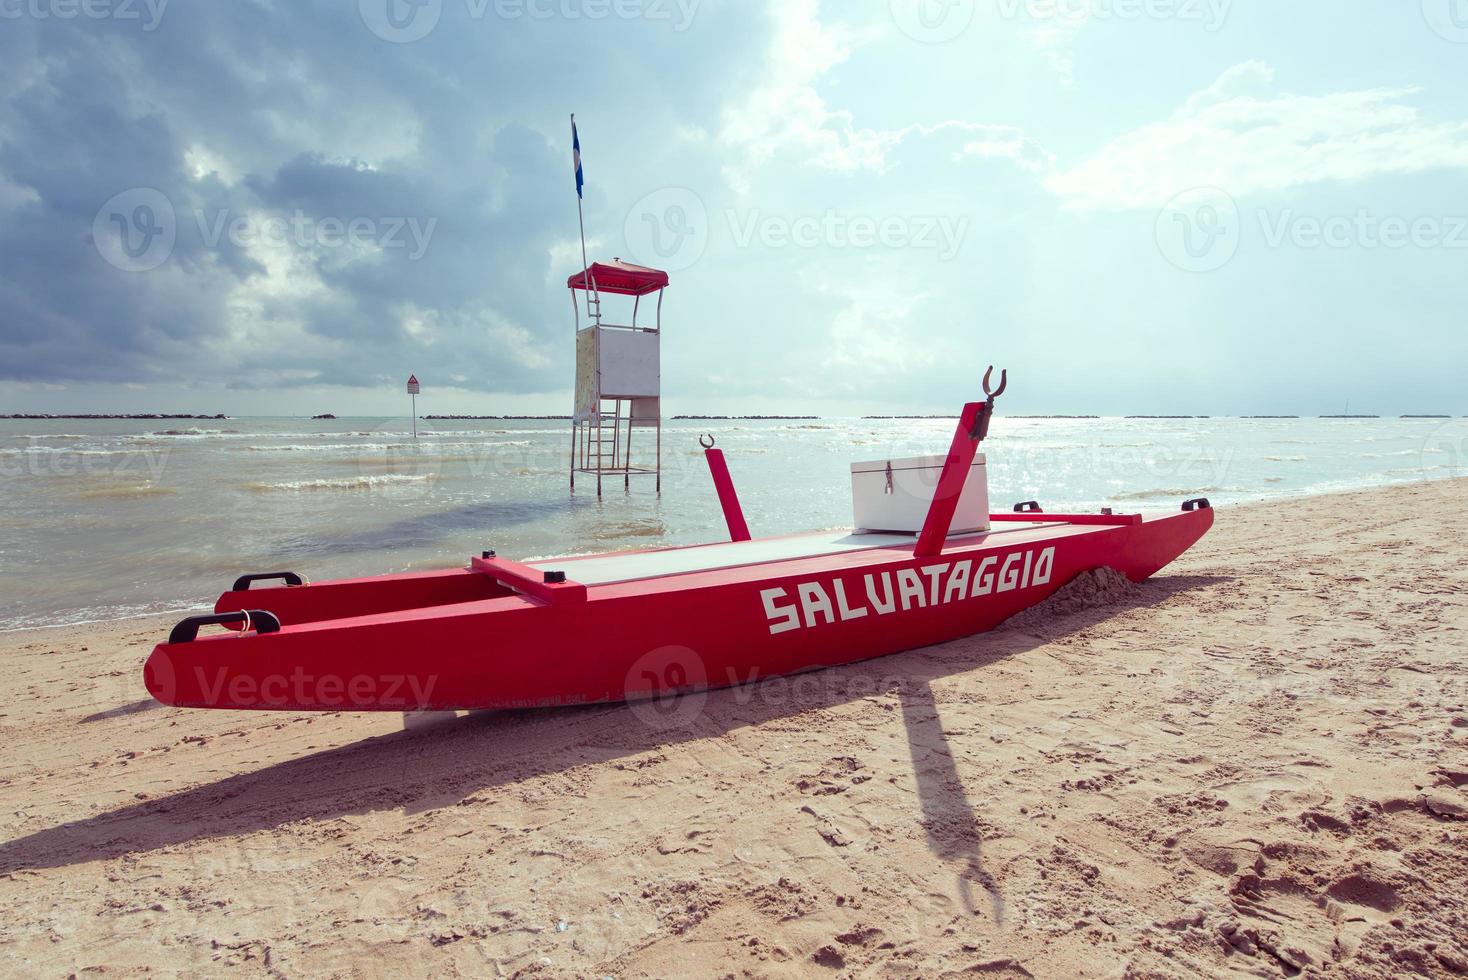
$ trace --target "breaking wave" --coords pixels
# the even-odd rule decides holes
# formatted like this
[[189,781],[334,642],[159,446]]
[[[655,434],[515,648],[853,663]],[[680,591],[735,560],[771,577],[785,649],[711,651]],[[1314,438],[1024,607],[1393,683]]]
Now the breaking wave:
[[399,485],[423,483],[436,479],[438,474],[426,473],[422,474],[387,474],[367,475],[349,478],[305,480],[270,483],[263,482],[247,484],[248,489],[261,492],[282,491],[337,491],[368,490]]
[[231,429],[212,429],[189,428],[185,429],[176,429],[160,430],[144,434],[125,434],[122,438],[133,441],[150,441],[158,439],[192,439],[229,438],[245,434],[239,430]]
[[143,485],[103,487],[79,492],[76,496],[85,499],[124,498],[139,498],[178,493],[176,488],[147,484]]
[[1218,486],[1208,486],[1199,488],[1158,488],[1110,495],[1116,501],[1131,500],[1144,500],[1157,498],[1178,497],[1186,497],[1205,494],[1225,492],[1226,488]]

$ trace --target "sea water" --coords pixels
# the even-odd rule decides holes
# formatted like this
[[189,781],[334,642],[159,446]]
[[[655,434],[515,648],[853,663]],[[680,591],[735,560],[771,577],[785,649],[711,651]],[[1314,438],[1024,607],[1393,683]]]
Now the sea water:
[[[863,419],[668,421],[662,429],[663,491],[656,495],[652,477],[607,478],[598,500],[594,477],[578,473],[576,494],[569,492],[570,426],[561,420],[420,421],[416,441],[407,419],[238,418],[218,421],[0,420],[0,630],[108,619],[206,606],[241,573],[289,570],[320,579],[458,566],[485,548],[520,559],[719,540],[727,533],[697,437],[707,431],[725,452],[751,531],[757,536],[850,526],[850,462],[945,452],[955,424],[952,419]],[[1048,510],[1170,511],[1186,498],[1205,496],[1217,505],[1468,475],[1468,419],[1020,419],[999,416],[985,445],[993,507],[1036,499]],[[650,462],[655,432],[638,429],[633,454]],[[1443,493],[1463,495],[1462,484],[1440,484]]]

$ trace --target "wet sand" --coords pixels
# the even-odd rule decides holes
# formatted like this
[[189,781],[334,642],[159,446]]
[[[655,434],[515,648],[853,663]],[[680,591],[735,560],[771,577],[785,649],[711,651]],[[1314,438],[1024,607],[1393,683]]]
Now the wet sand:
[[1,635],[0,973],[46,977],[93,969],[246,975],[849,976],[1296,975],[1372,976],[1468,973],[1468,560],[1468,483],[1460,481],[1220,510],[1215,528],[1190,554],[1141,587],[1088,579],[1055,606],[988,634],[850,667],[658,704],[474,715],[405,733],[399,716],[193,712],[154,706],[140,686],[141,661],[170,624],[146,620]]

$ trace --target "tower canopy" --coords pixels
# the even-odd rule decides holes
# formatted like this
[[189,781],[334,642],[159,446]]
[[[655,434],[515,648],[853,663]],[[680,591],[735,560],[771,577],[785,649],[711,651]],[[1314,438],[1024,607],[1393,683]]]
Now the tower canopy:
[[568,288],[574,289],[591,290],[593,283],[599,292],[635,296],[641,296],[663,289],[669,285],[669,275],[664,271],[628,263],[617,258],[609,262],[593,262],[587,270],[572,274],[567,281]]

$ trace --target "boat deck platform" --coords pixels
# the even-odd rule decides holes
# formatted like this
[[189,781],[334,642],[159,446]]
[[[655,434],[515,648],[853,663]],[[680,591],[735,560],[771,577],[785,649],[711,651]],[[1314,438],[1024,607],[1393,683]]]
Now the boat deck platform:
[[[524,564],[537,570],[563,570],[569,579],[585,585],[602,585],[744,566],[794,560],[855,551],[887,548],[911,551],[917,536],[912,534],[856,532],[847,529],[733,542],[725,542],[643,551],[531,560]],[[1009,522],[989,531],[954,534],[947,539],[951,545],[970,544],[979,539],[1015,535],[1041,528],[1053,530],[1059,525],[1052,523]]]

